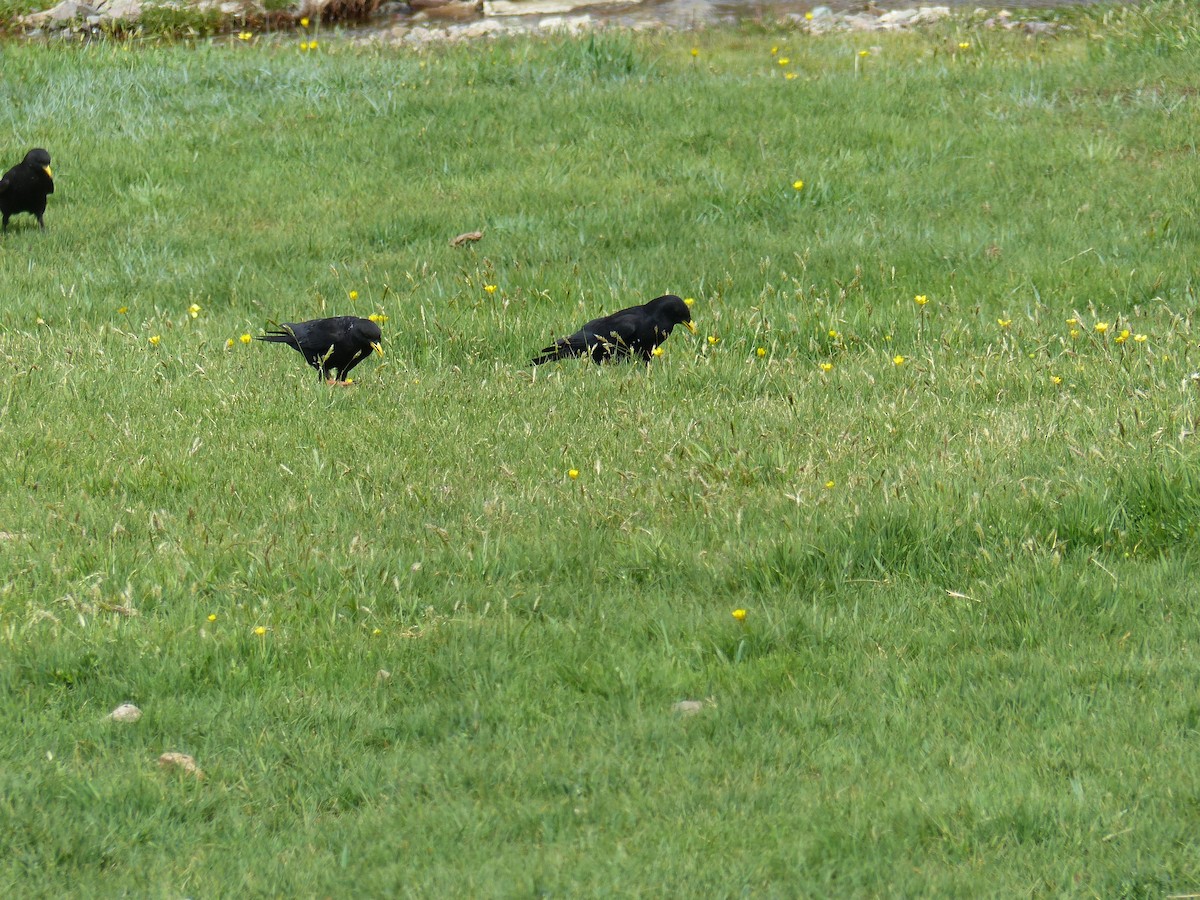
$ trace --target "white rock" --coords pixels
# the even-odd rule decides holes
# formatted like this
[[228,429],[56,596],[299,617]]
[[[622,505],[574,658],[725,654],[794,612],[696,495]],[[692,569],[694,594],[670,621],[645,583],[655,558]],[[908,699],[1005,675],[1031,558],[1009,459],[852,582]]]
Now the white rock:
[[584,7],[628,5],[629,0],[519,0],[484,0],[484,13],[489,16],[561,15],[570,13]]
[[137,722],[142,716],[142,712],[135,704],[125,703],[114,709],[107,717],[114,721],[125,723]]

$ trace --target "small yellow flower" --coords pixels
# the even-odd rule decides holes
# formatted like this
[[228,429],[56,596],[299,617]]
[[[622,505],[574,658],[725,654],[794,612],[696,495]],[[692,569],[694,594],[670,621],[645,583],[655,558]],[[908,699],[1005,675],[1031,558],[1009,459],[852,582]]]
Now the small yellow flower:
[[120,315],[124,315],[128,313],[128,306],[122,306],[118,308],[117,313]]
[[835,483],[832,479],[825,482],[824,487],[827,489],[832,489],[835,487]]
[[747,615],[747,610],[739,608],[732,611],[732,617],[740,623],[745,622]]
[[381,324],[387,322],[389,318],[386,314],[375,313],[368,316],[368,320]]
[[778,52],[778,48],[777,46],[773,46],[770,50],[771,55],[776,55]]
[[188,312],[191,318],[197,318],[201,311],[201,307],[193,302],[188,308]]
[[41,326],[47,324],[42,316],[37,316],[34,324]]
[[792,185],[795,190],[798,191],[802,190],[804,186],[804,180],[799,180],[794,181]]
[[688,298],[684,298],[684,302],[689,308],[693,306],[695,302],[694,298],[690,297],[686,297]]
[[1080,334],[1079,330],[1075,329],[1071,329],[1069,332],[1069,336],[1073,339],[1078,338]]
[[239,40],[246,41],[250,41],[253,37],[252,33],[247,31],[243,31],[238,34]]
[[997,322],[1000,328],[1005,329],[1009,328],[1011,324],[1011,319],[999,318],[998,317]]
[[814,14],[810,11],[804,13],[804,18],[809,21],[810,21],[814,18]]
[[486,284],[483,289],[490,295],[494,294],[498,287],[494,284]]
[[797,77],[796,73],[789,71],[784,74],[785,80],[792,80]]
[[1074,327],[1078,325],[1078,320],[1073,317],[1066,320],[1066,324],[1071,327]]
[[579,476],[579,470],[572,468],[568,470],[568,477],[572,480],[576,480]]
[[300,26],[304,28],[308,27],[310,23],[308,17],[302,17],[299,22]]
[[243,333],[239,338],[239,341],[243,344],[247,344],[251,343],[252,339],[251,335],[247,333]]
[[785,66],[789,65],[790,61],[789,57],[780,57],[777,61],[780,66]]
[[153,346],[157,347],[160,343],[161,339],[161,335],[154,335],[149,338],[149,343]]
[[839,337],[839,332],[835,329],[830,329],[828,332],[828,337],[832,340],[837,340]]
[[661,345],[653,348],[651,352],[652,356],[657,357],[655,358],[663,356],[664,351]]
[[381,634],[382,633],[381,629],[377,628],[376,628],[372,630],[372,635],[376,636]]
[[217,620],[217,616],[214,612],[213,614],[209,614],[207,618],[209,622],[214,622]]
[[1057,385],[1061,385],[1063,380],[1061,376],[1056,375],[1052,375],[1050,379],[1053,384],[1057,386]]
[[693,47],[690,52],[692,57],[698,57],[700,51],[698,47]]
[[756,350],[756,356],[760,358],[765,357],[767,352],[764,347],[758,347]]
[[834,365],[830,362],[823,362],[819,364],[820,370],[824,373],[829,373],[834,369]]
[[1130,336],[1130,331],[1127,329],[1123,329],[1114,339],[1114,343],[1123,344]]
[[232,349],[235,343],[233,339],[229,338],[226,342],[225,346],[227,350]]
[[914,303],[919,306],[923,306],[928,303],[928,299],[926,295],[916,295],[914,298]]
[[711,334],[707,337],[707,341],[710,346],[714,346],[719,342],[720,338]]
[[958,49],[964,51],[970,49],[971,44],[965,41],[958,44]]
[[858,54],[860,58],[866,58],[870,56],[870,50],[862,49],[864,50],[860,50]]
[[259,625],[254,630],[254,634],[258,636],[263,636],[266,632],[266,627]]
[[892,341],[892,337],[890,334],[886,334],[883,338],[885,342],[890,342]]
[[1105,322],[1097,322],[1094,327],[1095,331],[1100,334],[1103,334],[1107,332],[1109,328],[1109,324]]
[[356,301],[359,295],[356,290],[350,290],[348,294],[348,298],[352,301]]
[[1134,337],[1135,342],[1140,343],[1145,343],[1147,340],[1147,335],[1143,334],[1135,334]]
[[895,366],[899,366],[903,365],[906,361],[906,357],[899,355],[894,356],[892,360]]
[[309,41],[308,48],[310,50],[316,50],[318,47],[318,43],[316,39]]

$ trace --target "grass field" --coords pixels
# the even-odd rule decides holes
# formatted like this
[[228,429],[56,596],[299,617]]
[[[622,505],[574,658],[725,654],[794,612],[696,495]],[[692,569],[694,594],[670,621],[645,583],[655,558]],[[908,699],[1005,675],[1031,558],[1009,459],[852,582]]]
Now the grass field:
[[[1200,700],[1197,238],[1200,13],[1170,1],[1129,11],[1083,10],[1052,40],[975,29],[968,18],[914,34],[818,37],[770,29],[485,43],[417,51],[356,49],[327,33],[314,53],[279,43],[3,45],[0,117],[4,166],[39,144],[52,151],[57,184],[42,232],[21,216],[0,239],[0,818],[0,894],[11,897],[124,896],[1162,897],[1200,892]],[[591,317],[668,292],[695,299],[696,339],[679,329],[651,366],[525,365],[533,352]],[[270,323],[345,313],[384,315],[385,357],[362,364],[351,388],[326,387],[291,349],[241,341]],[[166,750],[192,754],[204,778],[157,767]],[[144,711],[136,724],[105,719],[125,701]],[[451,237],[478,228],[483,240],[452,249]]]

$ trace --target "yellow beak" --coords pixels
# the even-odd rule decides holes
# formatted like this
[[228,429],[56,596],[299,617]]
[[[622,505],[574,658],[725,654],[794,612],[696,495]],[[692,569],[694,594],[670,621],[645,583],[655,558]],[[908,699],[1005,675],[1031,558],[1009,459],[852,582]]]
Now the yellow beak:
[[691,333],[694,335],[698,332],[696,326],[693,322],[689,321],[685,323]]
[[48,165],[43,167],[46,174],[52,178],[53,174],[51,169]]
[[378,342],[372,342],[371,346],[374,352],[378,354],[381,358],[384,357],[384,352],[381,346]]

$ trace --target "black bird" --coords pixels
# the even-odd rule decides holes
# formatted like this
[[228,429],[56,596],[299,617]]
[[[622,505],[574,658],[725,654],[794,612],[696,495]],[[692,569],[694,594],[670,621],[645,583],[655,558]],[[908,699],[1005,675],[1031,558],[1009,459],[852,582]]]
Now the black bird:
[[3,218],[2,230],[7,231],[10,216],[24,211],[35,216],[41,228],[45,228],[43,216],[47,203],[47,196],[54,192],[54,183],[50,166],[51,156],[45,149],[36,148],[29,151],[21,163],[7,171],[0,180],[0,212]]
[[255,339],[262,341],[284,343],[296,349],[303,354],[308,364],[316,369],[321,379],[329,379],[330,371],[337,371],[337,383],[346,383],[346,375],[373,351],[384,356],[380,343],[382,333],[378,324],[370,319],[352,316],[340,316],[297,323],[284,323]]
[[675,325],[683,324],[694,334],[696,329],[692,322],[690,308],[679,296],[667,294],[659,297],[643,305],[631,307],[588,322],[578,331],[543,349],[531,362],[536,365],[555,360],[588,355],[597,363],[612,359],[621,360],[637,356],[648,363],[657,347],[667,339]]

